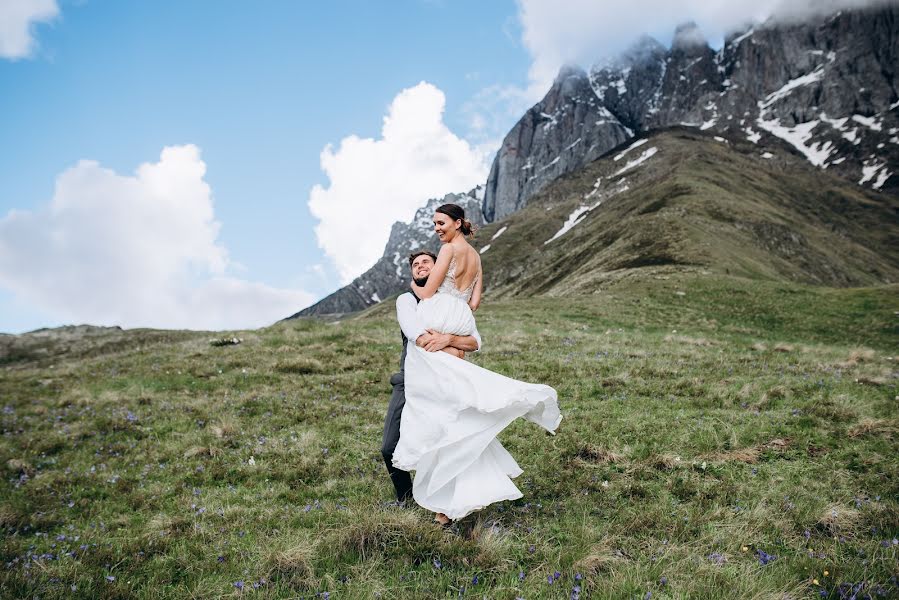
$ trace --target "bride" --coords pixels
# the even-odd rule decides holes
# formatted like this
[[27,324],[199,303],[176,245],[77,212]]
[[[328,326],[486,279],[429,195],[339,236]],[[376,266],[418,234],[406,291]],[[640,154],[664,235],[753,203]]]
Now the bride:
[[[554,434],[561,419],[556,392],[551,386],[518,381],[467,362],[448,352],[431,352],[410,344],[405,361],[405,402],[400,425],[400,438],[393,455],[393,465],[407,471],[416,471],[413,483],[413,497],[419,505],[438,514],[435,520],[444,525],[498,501],[520,498],[522,494],[510,479],[523,473],[515,460],[496,439],[497,435],[518,417],[534,422]],[[443,245],[425,286],[412,285],[412,292],[421,299],[417,309],[419,318],[426,328],[455,335],[470,335],[475,325],[473,313],[480,304],[483,280],[479,253],[464,238],[473,234],[471,225],[458,205],[446,204],[438,208],[433,218],[436,232]]]

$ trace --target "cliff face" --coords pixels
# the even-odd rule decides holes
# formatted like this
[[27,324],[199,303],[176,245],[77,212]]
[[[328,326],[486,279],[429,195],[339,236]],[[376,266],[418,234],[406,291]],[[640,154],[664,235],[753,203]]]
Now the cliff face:
[[502,149],[494,161],[487,182],[483,216],[489,221],[502,218],[520,209],[528,198],[560,175],[577,169],[633,135],[598,99],[585,72],[575,68],[566,68],[561,71],[546,97],[528,111],[506,136]]
[[653,130],[681,124],[731,137],[741,137],[762,145],[771,137],[781,138],[817,167],[828,169],[861,185],[891,191],[899,190],[899,178],[892,175],[899,160],[897,70],[899,63],[899,7],[893,5],[875,9],[846,11],[800,24],[769,22],[728,38],[718,53],[711,49],[694,23],[678,27],[670,50],[646,36],[614,62],[593,67],[589,74],[569,67],[564,68],[544,99],[527,112],[507,135],[495,159],[486,189],[483,211],[488,222],[508,215],[524,207],[530,198],[558,176],[576,170],[629,138]]

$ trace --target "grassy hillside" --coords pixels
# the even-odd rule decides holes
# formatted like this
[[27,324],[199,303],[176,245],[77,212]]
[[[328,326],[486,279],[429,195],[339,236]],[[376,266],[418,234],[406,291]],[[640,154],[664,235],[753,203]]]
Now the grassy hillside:
[[0,454],[6,473],[0,498],[3,597],[80,598],[435,598],[454,597],[491,598],[836,598],[851,585],[874,597],[895,597],[899,546],[899,424],[896,369],[898,286],[855,289],[816,288],[656,267],[626,274],[597,294],[501,300],[488,296],[478,316],[486,347],[470,359],[499,373],[556,386],[565,418],[554,438],[525,422],[514,423],[500,438],[522,467],[522,499],[491,506],[442,532],[422,509],[391,506],[392,490],[379,451],[383,416],[399,351],[399,336],[389,302],[339,323],[300,319],[237,335],[239,345],[211,345],[212,334],[126,331],[115,345],[91,342],[86,353],[70,335],[64,352],[8,354],[0,375],[3,432]]
[[[615,161],[627,145],[560,179],[532,199],[525,209],[486,227],[477,235],[477,247],[491,246],[482,254],[487,283],[496,296],[566,295],[573,292],[589,294],[633,269],[661,265],[692,267],[761,280],[787,281],[833,286],[873,285],[899,281],[899,198],[873,192],[814,168],[788,148],[761,148],[745,140],[724,140],[693,130],[675,129],[656,133]],[[577,209],[597,205],[566,233],[548,242]],[[645,153],[651,154],[646,160],[625,170],[625,166]]]

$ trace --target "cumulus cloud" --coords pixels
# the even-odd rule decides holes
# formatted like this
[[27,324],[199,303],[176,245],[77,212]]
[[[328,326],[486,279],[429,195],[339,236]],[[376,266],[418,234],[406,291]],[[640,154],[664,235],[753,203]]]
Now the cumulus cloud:
[[442,91],[430,83],[422,82],[415,86],[401,91],[393,100],[384,119],[380,139],[363,138],[353,135],[344,138],[336,150],[329,144],[320,154],[321,167],[331,183],[326,187],[317,184],[311,189],[308,204],[310,211],[319,221],[315,231],[319,245],[336,266],[344,284],[365,271],[382,255],[393,221],[409,221],[428,199],[452,192],[466,191],[485,182],[488,168],[486,149],[473,146],[450,131],[443,121],[445,97]]
[[684,0],[673,2],[669,0],[632,0],[628,2],[610,2],[591,0],[518,0],[523,43],[532,57],[528,89],[531,97],[538,97],[545,93],[561,66],[567,63],[590,65],[600,59],[619,54],[645,32],[666,41],[678,24],[691,20],[697,23],[710,41],[720,40],[728,33],[747,24],[762,21],[772,16],[779,19],[796,20],[841,9],[887,3],[891,0]]
[[195,145],[164,147],[158,162],[142,164],[133,175],[122,176],[91,161],[83,160],[58,176],[50,205],[36,211],[11,210],[0,222],[0,286],[62,320],[111,325],[199,329],[249,328],[267,325],[311,303],[313,295],[297,290],[282,290],[232,277],[227,249],[217,240],[221,223],[215,220],[211,189],[204,179],[206,168]]
[[52,20],[58,16],[59,10],[56,0],[1,0],[0,5],[0,57],[14,60],[30,56],[36,45],[33,35],[33,31],[35,24]]

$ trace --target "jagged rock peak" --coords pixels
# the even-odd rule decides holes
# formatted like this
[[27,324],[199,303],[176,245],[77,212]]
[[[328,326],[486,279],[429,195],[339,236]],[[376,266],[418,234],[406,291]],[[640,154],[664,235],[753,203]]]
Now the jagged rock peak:
[[674,35],[672,43],[672,50],[681,50],[686,51],[697,48],[704,48],[708,46],[708,42],[696,22],[690,21],[677,26]]
[[570,77],[585,77],[586,75],[585,71],[579,66],[575,64],[570,63],[562,65],[553,83],[562,81]]
[[647,34],[643,34],[625,50],[616,56],[608,56],[600,59],[591,66],[590,73],[595,75],[604,71],[608,72],[619,71],[656,62],[665,58],[667,50],[660,42]]
[[650,35],[644,34],[622,54],[621,60],[627,66],[642,64],[651,60],[656,60],[660,57],[665,55],[666,49],[663,45]]

